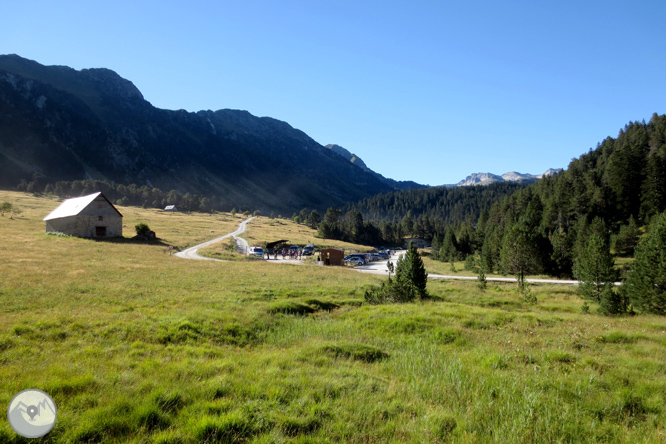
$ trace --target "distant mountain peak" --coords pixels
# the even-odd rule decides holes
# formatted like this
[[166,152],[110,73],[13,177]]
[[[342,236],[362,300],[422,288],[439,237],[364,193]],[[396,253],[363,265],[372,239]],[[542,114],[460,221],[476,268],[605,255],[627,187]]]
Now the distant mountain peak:
[[342,147],[336,144],[329,144],[324,147],[330,149],[334,152],[340,155],[355,165],[358,166],[364,170],[368,171],[370,170],[361,158]]
[[498,182],[507,182],[530,183],[535,182],[544,177],[551,176],[564,170],[560,169],[562,168],[556,169],[549,168],[545,173],[539,175],[525,174],[514,171],[505,173],[502,176],[490,173],[475,173],[468,176],[463,180],[457,183],[456,186],[465,186],[488,185]]

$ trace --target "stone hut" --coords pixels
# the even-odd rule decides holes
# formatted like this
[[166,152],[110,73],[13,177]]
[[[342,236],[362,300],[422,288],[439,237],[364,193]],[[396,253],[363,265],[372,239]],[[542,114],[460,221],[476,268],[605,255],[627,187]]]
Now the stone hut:
[[90,195],[64,200],[60,206],[43,219],[46,223],[46,232],[60,232],[71,236],[87,238],[108,237],[122,237],[122,215],[115,207],[102,193],[98,192]]

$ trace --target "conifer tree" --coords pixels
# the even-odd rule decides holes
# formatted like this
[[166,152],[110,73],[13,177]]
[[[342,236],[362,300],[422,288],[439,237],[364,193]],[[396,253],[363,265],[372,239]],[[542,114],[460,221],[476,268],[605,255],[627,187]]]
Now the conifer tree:
[[444,261],[452,261],[456,259],[458,254],[456,237],[452,227],[449,227],[446,232],[440,249],[439,256],[439,260]]
[[394,284],[398,293],[401,295],[402,302],[412,301],[415,299],[423,299],[427,298],[427,292],[426,288],[428,275],[422,260],[413,242],[410,242],[407,253],[399,258],[396,267]]
[[325,239],[337,238],[340,233],[339,222],[342,212],[338,209],[332,208],[328,208],[323,221],[319,224],[318,232],[321,237]]
[[541,256],[533,234],[527,226],[523,223],[519,223],[509,228],[503,240],[500,255],[501,268],[506,272],[516,275],[519,288],[524,288],[525,278],[525,274],[539,272],[542,268],[541,261]]
[[636,248],[635,259],[623,288],[630,302],[636,307],[644,312],[662,315],[666,314],[666,211],[657,217],[643,240]]
[[307,218],[307,224],[310,228],[314,229],[318,229],[320,222],[321,224],[321,219],[319,214],[316,209],[313,209]]
[[438,234],[435,234],[432,240],[431,245],[431,258],[436,260],[439,258],[439,254],[441,246],[441,242]]
[[617,273],[614,267],[614,258],[610,253],[610,249],[607,241],[601,236],[597,234],[592,234],[589,239],[587,244],[580,252],[574,263],[574,276],[580,281],[578,290],[582,297],[593,300],[597,302],[602,302],[602,297],[608,290],[612,288],[617,277]]
[[627,257],[633,256],[635,247],[637,245],[640,232],[633,216],[631,216],[627,225],[621,225],[619,232],[615,237],[614,241],[615,253],[620,256]]

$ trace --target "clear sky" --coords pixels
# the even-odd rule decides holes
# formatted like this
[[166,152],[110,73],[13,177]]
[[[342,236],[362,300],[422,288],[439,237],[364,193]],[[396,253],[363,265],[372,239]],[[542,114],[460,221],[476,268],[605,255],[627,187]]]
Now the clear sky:
[[25,0],[5,2],[0,9],[0,54],[14,53],[46,65],[66,65],[76,69],[106,67],[132,81],[156,108],[197,110],[231,108],[286,121],[324,145],[335,142],[360,156],[370,168],[390,178],[436,185],[457,182],[475,171],[502,174],[509,171],[538,174],[551,167],[563,167],[631,121],[649,120],[653,113],[666,114],[666,0],[571,0],[391,1],[362,0],[204,1],[141,1]]

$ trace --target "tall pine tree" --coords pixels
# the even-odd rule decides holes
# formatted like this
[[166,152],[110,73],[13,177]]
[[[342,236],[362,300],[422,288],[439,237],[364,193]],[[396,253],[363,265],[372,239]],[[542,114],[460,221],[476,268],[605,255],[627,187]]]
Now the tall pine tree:
[[617,273],[614,267],[614,259],[610,253],[610,249],[607,241],[603,237],[596,234],[592,234],[589,239],[586,246],[581,250],[574,264],[574,275],[579,281],[579,292],[584,298],[593,300],[597,302],[601,302],[603,293],[612,288],[617,277]]
[[635,260],[632,264],[631,269],[623,288],[631,303],[640,310],[644,312],[662,315],[666,314],[666,212],[660,214],[650,228],[648,233],[642,241],[636,248]]

